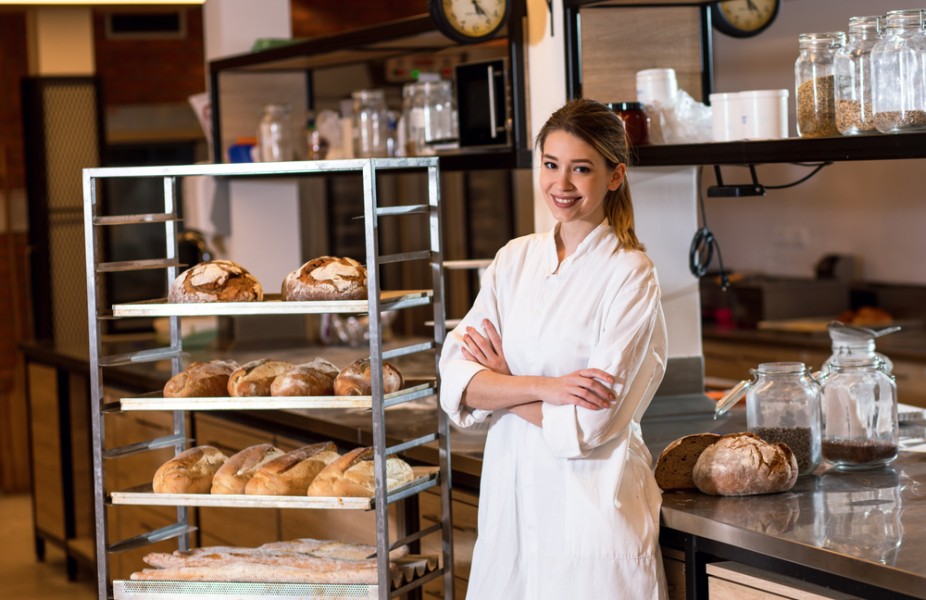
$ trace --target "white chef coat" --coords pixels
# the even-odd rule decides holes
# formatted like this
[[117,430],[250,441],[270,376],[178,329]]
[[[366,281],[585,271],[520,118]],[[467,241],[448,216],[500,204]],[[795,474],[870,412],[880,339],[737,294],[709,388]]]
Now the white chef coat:
[[[482,278],[481,290],[471,310],[446,340],[440,360],[442,406],[456,425],[468,427],[490,418],[480,486],[478,530],[467,597],[472,600],[637,600],[665,598],[665,584],[658,542],[660,494],[651,470],[651,457],[643,443],[639,422],[665,372],[666,331],[654,265],[642,251],[616,249],[618,240],[604,221],[559,265],[552,231],[514,239],[500,250]],[[542,429],[505,410],[487,411],[461,406],[461,396],[472,377],[485,367],[462,358],[463,336],[467,325],[482,331],[482,319],[489,319],[500,332],[505,357],[513,375],[561,376],[583,368],[599,368],[614,375],[616,399],[611,408],[598,411],[543,403]]]

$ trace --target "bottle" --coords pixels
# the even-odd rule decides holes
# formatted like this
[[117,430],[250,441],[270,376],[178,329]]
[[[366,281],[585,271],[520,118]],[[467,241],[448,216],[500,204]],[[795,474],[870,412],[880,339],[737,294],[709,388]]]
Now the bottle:
[[330,147],[328,140],[321,133],[317,128],[314,115],[310,115],[307,119],[306,130],[306,160],[322,160],[326,157]]
[[353,155],[358,158],[383,157],[387,156],[387,114],[383,91],[378,89],[356,91],[352,93],[353,104],[352,123]]
[[260,162],[269,162],[286,161],[292,159],[292,149],[289,132],[289,105],[269,104],[264,107],[263,115],[258,128],[258,136],[259,158]]
[[846,37],[844,32],[826,32],[822,33],[804,33],[799,36],[800,52],[795,64],[797,131],[800,137],[825,137],[839,134],[836,124],[834,67],[833,63],[836,52],[845,44]]
[[642,102],[615,102],[606,104],[610,110],[619,116],[623,121],[629,145],[634,146],[649,145],[649,125],[650,119],[646,113]]
[[888,12],[884,19],[885,30],[882,38],[871,50],[872,76],[872,106],[875,127],[882,133],[899,133],[926,130],[926,93],[924,75],[926,64],[926,39],[922,31],[922,15],[920,10],[898,10]]
[[842,135],[853,135],[877,133],[872,112],[871,61],[871,51],[880,39],[880,24],[881,20],[879,16],[858,16],[850,18],[846,45],[837,51],[834,60],[837,128]]

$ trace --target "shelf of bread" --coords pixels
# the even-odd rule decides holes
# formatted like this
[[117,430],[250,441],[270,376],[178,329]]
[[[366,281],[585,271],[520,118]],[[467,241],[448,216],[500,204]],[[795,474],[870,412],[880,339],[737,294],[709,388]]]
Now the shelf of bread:
[[[375,506],[375,499],[371,497],[356,497],[340,496],[336,497],[314,496],[282,496],[251,494],[172,493],[153,493],[151,484],[145,484],[122,491],[113,491],[110,496],[111,504],[116,505],[172,506],[205,507],[248,508],[340,509],[353,510],[372,510]],[[438,485],[439,479],[439,468],[427,466],[412,466],[413,479],[407,483],[389,490],[390,497],[400,499]]]
[[[369,312],[369,300],[295,301],[284,301],[278,295],[267,295],[263,301],[232,302],[171,303],[165,298],[113,305],[113,316],[118,318],[141,317],[200,316],[229,316],[336,313],[344,314]],[[432,290],[397,290],[380,292],[380,311],[395,310],[430,304],[433,293]]]

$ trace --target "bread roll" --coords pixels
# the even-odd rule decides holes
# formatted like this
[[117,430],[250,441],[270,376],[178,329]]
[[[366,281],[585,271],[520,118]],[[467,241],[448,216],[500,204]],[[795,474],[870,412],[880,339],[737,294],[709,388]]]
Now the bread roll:
[[191,448],[182,452],[160,466],[154,474],[152,488],[155,493],[209,493],[215,473],[227,462],[227,457],[219,450],[211,446],[206,445]]
[[187,369],[176,374],[165,384],[163,392],[164,397],[171,398],[202,397],[219,397],[226,396],[229,377],[239,366],[235,361],[216,360],[209,362],[192,362]]
[[284,495],[292,495],[305,496],[309,485],[324,468],[339,457],[335,446],[331,441],[303,447],[289,452],[266,463],[258,470],[247,484],[245,490],[245,494]]
[[294,366],[291,362],[269,359],[258,359],[244,364],[231,374],[228,381],[227,390],[229,395],[235,397],[270,396],[272,383],[279,376],[290,370]]
[[334,364],[322,358],[317,357],[313,361],[295,366],[288,371],[276,377],[271,384],[270,395],[275,396],[330,396],[334,394],[334,381],[340,371]]
[[[330,464],[318,474],[308,488],[307,495],[311,496],[352,497],[373,497],[375,492],[374,458],[372,447],[354,449]],[[410,482],[414,479],[413,471],[405,461],[395,457],[390,457],[386,459],[387,489],[392,489]]]
[[229,458],[215,474],[212,481],[211,494],[243,494],[248,482],[263,465],[276,458],[286,453],[268,443],[248,447]]
[[263,297],[262,287],[255,277],[239,264],[228,260],[215,260],[197,264],[179,275],[172,284],[167,301],[174,303],[223,302],[240,302],[261,301]]
[[296,270],[288,274],[283,281],[281,292],[283,300],[294,301],[347,300],[367,299],[367,275],[366,268],[354,259],[328,256],[322,256],[309,261]]
[[712,433],[700,433],[682,437],[670,443],[662,452],[658,458],[655,469],[655,479],[660,488],[665,491],[697,489],[692,474],[694,466],[702,452],[708,447],[720,439],[720,435]]
[[[372,394],[371,381],[371,363],[369,358],[364,358],[355,361],[343,369],[338,375],[334,382],[334,394],[338,396],[366,396]],[[404,383],[403,377],[400,371],[389,363],[383,363],[383,376],[384,394],[392,393],[401,389]]]
[[693,469],[693,479],[699,491],[711,495],[734,496],[774,493],[790,490],[797,481],[798,469],[796,458],[787,445],[780,443],[768,443],[752,433],[737,433],[725,435],[702,452]]

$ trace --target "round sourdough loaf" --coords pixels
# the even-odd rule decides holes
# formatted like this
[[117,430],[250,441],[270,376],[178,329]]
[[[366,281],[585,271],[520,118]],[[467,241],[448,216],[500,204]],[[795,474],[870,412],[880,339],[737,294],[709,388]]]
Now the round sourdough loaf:
[[[334,394],[338,396],[366,396],[372,394],[371,379],[371,363],[369,358],[363,358],[355,361],[343,369],[337,376],[334,382]],[[397,368],[388,363],[382,363],[384,394],[396,392],[402,388],[404,381],[402,374]]]
[[367,298],[367,272],[364,266],[352,258],[341,257],[321,256],[305,263],[298,269],[288,274],[283,282],[281,292],[283,300],[292,301],[355,300]]
[[745,432],[725,435],[702,452],[693,469],[693,480],[698,489],[705,494],[728,496],[739,496],[783,492],[791,489],[797,480],[798,470],[796,458],[788,446],[782,443],[769,443],[751,433]]
[[684,436],[670,443],[662,452],[658,458],[655,469],[655,478],[658,485],[663,491],[686,490],[692,490],[696,489],[692,474],[694,466],[703,451],[711,445],[720,439],[720,435],[712,433],[702,433]]
[[228,395],[227,386],[230,374],[240,367],[236,362],[229,360],[215,360],[208,362],[193,362],[184,370],[176,374],[165,384],[163,392],[164,397],[171,398],[198,397],[222,397]]
[[167,300],[172,303],[238,302],[262,301],[263,297],[262,287],[256,278],[242,266],[230,260],[215,260],[197,264],[183,272],[173,281]]
[[334,394],[334,381],[340,370],[332,363],[320,357],[317,357],[310,362],[297,365],[273,380],[270,390],[271,396],[330,396]]

